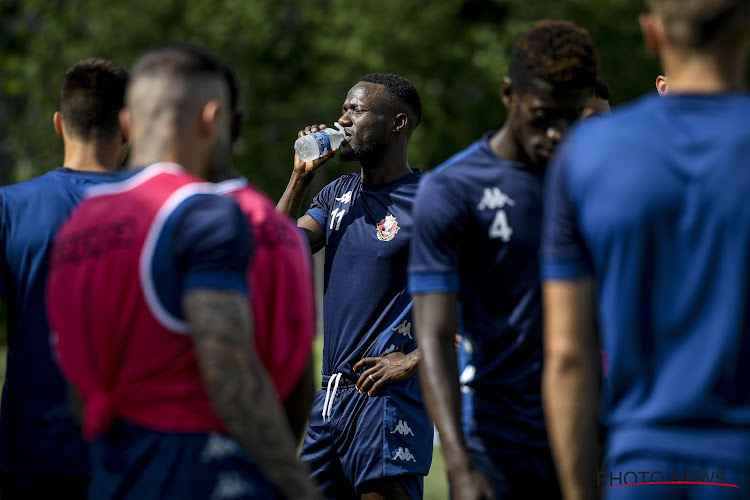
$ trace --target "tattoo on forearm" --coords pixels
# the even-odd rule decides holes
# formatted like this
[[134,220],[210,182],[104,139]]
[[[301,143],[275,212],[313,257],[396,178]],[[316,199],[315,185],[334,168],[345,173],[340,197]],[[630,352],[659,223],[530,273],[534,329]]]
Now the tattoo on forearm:
[[306,468],[297,457],[295,444],[286,419],[273,391],[272,386],[252,347],[251,322],[247,299],[238,293],[209,290],[193,290],[186,295],[183,305],[190,327],[204,382],[215,409],[230,433],[256,461],[266,475],[287,498],[311,498],[316,495],[315,488]]

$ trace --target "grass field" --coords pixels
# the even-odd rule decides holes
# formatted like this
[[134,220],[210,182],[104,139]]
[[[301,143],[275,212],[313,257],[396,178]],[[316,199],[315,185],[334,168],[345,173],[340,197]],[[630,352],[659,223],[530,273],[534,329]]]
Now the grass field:
[[[445,500],[449,498],[447,481],[445,472],[444,461],[442,450],[439,446],[435,446],[432,465],[429,475],[425,479],[425,491],[424,500]],[[318,378],[317,387],[320,387],[320,366],[322,362],[322,336],[318,336],[314,344],[315,368]]]

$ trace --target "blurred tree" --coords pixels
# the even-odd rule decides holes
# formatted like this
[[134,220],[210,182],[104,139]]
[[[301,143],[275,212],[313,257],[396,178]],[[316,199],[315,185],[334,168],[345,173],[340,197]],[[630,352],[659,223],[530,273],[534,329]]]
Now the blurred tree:
[[[485,130],[499,127],[505,115],[498,94],[513,40],[531,21],[544,17],[568,18],[587,28],[599,45],[603,75],[613,89],[613,103],[628,100],[650,89],[659,65],[643,48],[637,25],[638,10],[630,0],[562,0],[554,3],[528,0],[446,0],[430,3],[412,0],[381,0],[377,2],[264,0],[219,0],[212,2],[190,2],[183,0],[112,0],[105,4],[92,0],[2,0],[0,114],[4,135],[0,137],[0,162],[5,143],[16,167],[12,178],[0,172],[0,181],[22,180],[54,168],[62,159],[62,146],[51,128],[51,117],[57,105],[60,80],[66,68],[77,60],[93,56],[109,58],[129,67],[141,51],[156,43],[174,38],[202,44],[220,54],[235,67],[242,84],[242,102],[248,118],[235,154],[236,168],[276,199],[288,181],[296,132],[310,123],[334,123],[347,91],[364,73],[384,71],[400,73],[414,83],[423,98],[424,118],[411,143],[411,166],[429,169],[477,138]],[[334,161],[317,182],[322,184],[355,167]]]

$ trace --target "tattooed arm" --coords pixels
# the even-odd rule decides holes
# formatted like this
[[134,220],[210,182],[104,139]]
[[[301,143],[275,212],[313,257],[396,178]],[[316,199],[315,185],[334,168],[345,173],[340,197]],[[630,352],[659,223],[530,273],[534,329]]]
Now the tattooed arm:
[[242,293],[197,288],[187,292],[183,299],[183,308],[189,325],[205,385],[215,409],[230,433],[251,456],[269,479],[287,499],[303,499],[320,498],[305,466],[297,457],[295,443],[282,409],[275,396],[271,383],[254,351],[247,347],[252,346],[252,322],[247,299]]

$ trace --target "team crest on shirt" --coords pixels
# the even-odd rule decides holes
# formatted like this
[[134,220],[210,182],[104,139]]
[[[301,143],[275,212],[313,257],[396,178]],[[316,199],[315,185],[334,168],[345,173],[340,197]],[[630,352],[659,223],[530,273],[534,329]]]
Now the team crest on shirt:
[[376,227],[377,231],[377,236],[380,241],[389,241],[393,239],[400,228],[397,221],[395,216],[391,215],[388,215],[378,223]]

